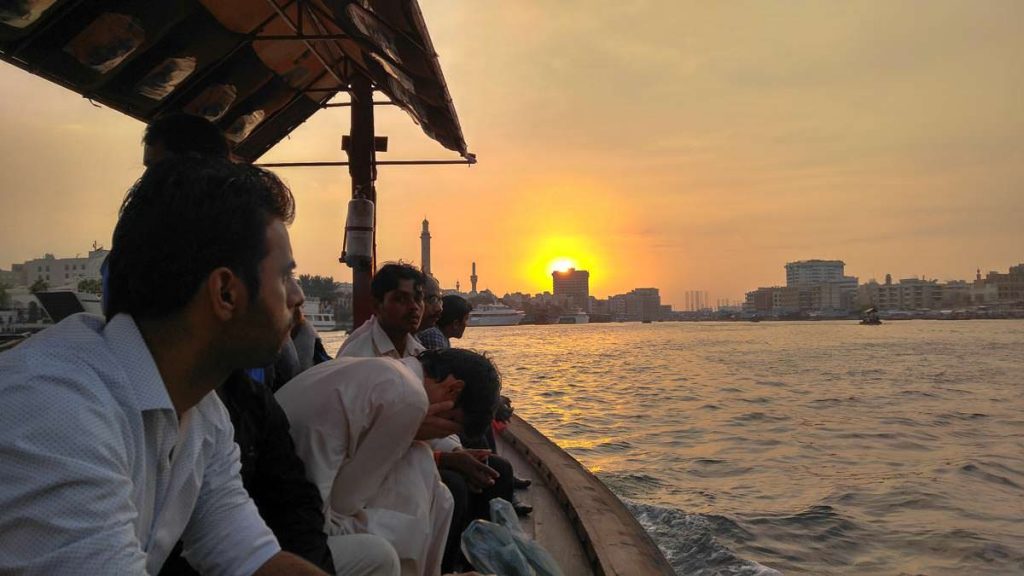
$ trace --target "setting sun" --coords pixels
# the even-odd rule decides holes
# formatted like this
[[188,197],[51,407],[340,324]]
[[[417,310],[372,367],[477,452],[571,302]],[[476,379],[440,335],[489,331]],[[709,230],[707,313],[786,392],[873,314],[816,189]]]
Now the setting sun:
[[549,273],[556,271],[562,272],[566,271],[571,268],[575,268],[576,264],[570,259],[566,258],[558,258],[552,262],[549,266]]

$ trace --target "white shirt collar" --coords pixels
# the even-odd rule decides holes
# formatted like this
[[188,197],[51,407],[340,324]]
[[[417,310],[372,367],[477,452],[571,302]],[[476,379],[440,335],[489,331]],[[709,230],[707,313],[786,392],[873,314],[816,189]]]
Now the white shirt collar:
[[127,314],[118,314],[105,325],[103,334],[132,387],[140,410],[175,410],[154,360],[133,318]]

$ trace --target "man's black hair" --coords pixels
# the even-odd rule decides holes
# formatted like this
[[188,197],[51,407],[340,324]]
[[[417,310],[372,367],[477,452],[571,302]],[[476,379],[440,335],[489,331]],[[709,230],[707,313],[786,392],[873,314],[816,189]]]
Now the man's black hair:
[[137,318],[164,318],[184,308],[211,272],[218,267],[227,267],[243,279],[253,300],[259,292],[259,265],[269,251],[266,244],[267,226],[276,218],[288,225],[294,218],[294,200],[290,191],[274,174],[259,168],[212,158],[180,157],[167,159],[148,169],[125,197],[114,232],[109,260],[108,299],[106,313],[108,319],[119,313],[128,313]]
[[501,387],[501,377],[495,366],[487,356],[468,349],[449,348],[423,351],[418,357],[422,364],[425,375],[439,381],[451,375],[464,382],[464,387],[455,405],[463,410],[463,434],[468,437],[477,437],[482,435],[493,419],[500,395]]
[[194,155],[228,159],[230,155],[230,146],[222,131],[214,124],[205,118],[181,113],[161,117],[146,127],[142,142],[147,145],[160,145],[168,155]]
[[438,327],[447,326],[461,320],[472,311],[473,307],[465,298],[454,294],[450,294],[442,297],[443,308],[440,316],[436,323]]
[[383,302],[386,293],[396,289],[402,280],[412,279],[414,286],[424,287],[425,276],[417,267],[399,261],[398,263],[385,263],[375,274],[371,282],[371,292],[376,302]]

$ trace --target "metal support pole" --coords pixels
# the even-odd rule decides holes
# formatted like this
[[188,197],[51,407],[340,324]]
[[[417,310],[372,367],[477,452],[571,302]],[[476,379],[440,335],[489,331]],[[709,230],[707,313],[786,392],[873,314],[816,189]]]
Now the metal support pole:
[[[376,166],[411,166],[434,165],[467,165],[471,166],[476,163],[475,158],[471,160],[467,159],[457,160],[401,160],[379,161],[374,162]],[[328,167],[351,166],[352,162],[336,161],[327,161],[315,162],[293,162],[271,163],[260,163],[256,166],[267,168],[286,168],[309,167]]]
[[[350,80],[351,114],[350,144],[348,154],[353,197],[362,196],[376,203],[377,199],[374,184],[376,177],[374,139],[374,129],[373,92],[370,80],[361,74],[354,74]],[[373,274],[376,269],[376,222],[374,222],[373,256],[369,265],[353,267],[353,328],[358,327],[372,315],[373,299],[370,286]]]

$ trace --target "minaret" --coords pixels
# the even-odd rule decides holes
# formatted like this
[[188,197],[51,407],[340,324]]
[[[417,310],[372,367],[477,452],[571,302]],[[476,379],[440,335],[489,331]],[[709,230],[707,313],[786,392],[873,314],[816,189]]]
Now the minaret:
[[472,272],[470,277],[471,285],[471,293],[473,294],[477,293],[477,282],[478,278],[476,272],[476,265],[474,261],[472,264]]
[[421,242],[421,266],[423,274],[428,276],[431,275],[430,264],[430,242],[431,236],[429,232],[429,221],[425,218],[422,223]]

